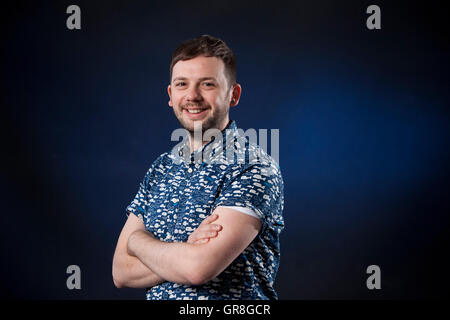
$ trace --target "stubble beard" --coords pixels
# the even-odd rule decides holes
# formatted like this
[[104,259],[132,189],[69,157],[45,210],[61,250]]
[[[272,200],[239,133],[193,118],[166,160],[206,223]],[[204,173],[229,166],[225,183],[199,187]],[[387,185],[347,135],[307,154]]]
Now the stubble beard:
[[[220,126],[223,120],[226,116],[226,114],[220,114],[216,116],[212,115],[212,108],[209,106],[207,106],[210,113],[207,117],[201,120],[186,120],[183,116],[184,106],[178,108],[179,112],[176,113],[176,117],[183,128],[188,131],[191,136],[194,136],[194,122],[201,122],[202,134],[209,129],[216,129],[221,130]],[[198,106],[203,108],[204,106]]]

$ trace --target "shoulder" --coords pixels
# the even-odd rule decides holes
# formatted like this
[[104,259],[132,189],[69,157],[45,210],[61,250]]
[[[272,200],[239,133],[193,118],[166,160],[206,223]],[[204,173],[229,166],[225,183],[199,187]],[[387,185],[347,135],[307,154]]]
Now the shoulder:
[[163,152],[165,153],[160,154],[153,162],[149,168],[146,173],[146,179],[153,179],[157,176],[162,173],[164,174],[167,169],[167,167],[169,163],[168,152]]
[[162,170],[166,168],[171,163],[170,156],[169,152],[165,152],[161,154],[160,154],[155,160],[152,165],[153,168],[157,170]]
[[[223,157],[219,158],[216,163],[221,170],[226,172],[226,178],[233,180],[240,177],[243,179],[255,178],[256,179],[276,179],[278,183],[283,183],[280,167],[275,159],[271,156],[260,146],[241,137],[239,137],[233,144],[227,145],[227,151],[225,152]],[[231,148],[232,152],[228,152]]]
[[249,143],[248,148],[248,166],[246,169],[257,175],[259,175],[266,178],[277,179],[279,183],[283,183],[280,166],[276,160],[270,155],[260,146],[255,143]]

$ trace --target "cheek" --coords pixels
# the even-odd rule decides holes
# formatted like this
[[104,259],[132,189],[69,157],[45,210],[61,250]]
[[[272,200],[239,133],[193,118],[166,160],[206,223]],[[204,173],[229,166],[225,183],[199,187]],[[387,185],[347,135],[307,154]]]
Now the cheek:
[[172,95],[171,99],[174,107],[178,107],[180,103],[181,97],[177,95]]
[[213,104],[216,108],[219,107],[224,104],[225,99],[224,98],[221,94],[214,93],[214,94],[209,95],[208,98],[206,98],[209,103],[210,101],[210,104]]

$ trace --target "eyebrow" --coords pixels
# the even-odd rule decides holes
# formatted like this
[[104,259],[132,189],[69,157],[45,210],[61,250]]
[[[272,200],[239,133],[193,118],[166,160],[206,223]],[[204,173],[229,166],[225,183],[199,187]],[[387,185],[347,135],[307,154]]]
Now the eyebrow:
[[[213,80],[217,82],[217,80],[213,77],[203,77],[198,79],[198,80],[201,81],[209,80]],[[174,82],[178,80],[188,80],[188,78],[184,77],[177,77],[173,79],[172,82]]]

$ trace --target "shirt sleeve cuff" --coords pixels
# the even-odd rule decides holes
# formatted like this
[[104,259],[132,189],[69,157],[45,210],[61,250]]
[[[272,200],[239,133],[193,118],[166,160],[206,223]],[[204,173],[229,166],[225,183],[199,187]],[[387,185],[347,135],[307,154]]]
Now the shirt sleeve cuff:
[[255,212],[255,211],[251,209],[246,207],[232,206],[220,206],[220,205],[217,207],[221,207],[235,210],[243,213],[254,217],[260,219],[262,218]]

